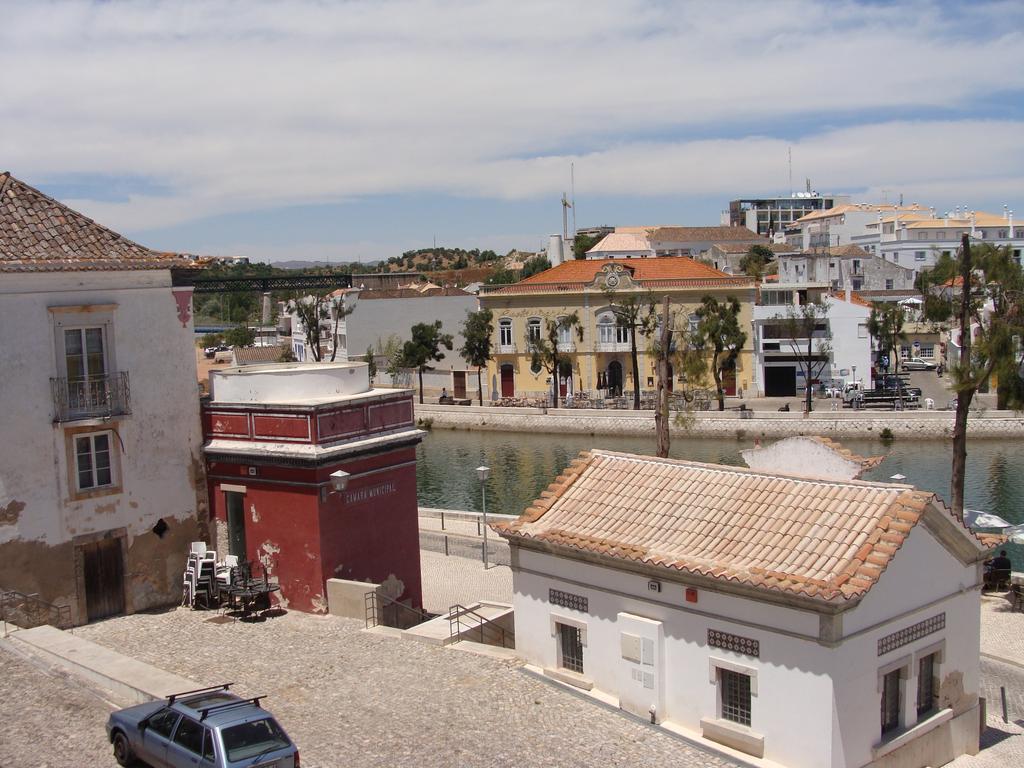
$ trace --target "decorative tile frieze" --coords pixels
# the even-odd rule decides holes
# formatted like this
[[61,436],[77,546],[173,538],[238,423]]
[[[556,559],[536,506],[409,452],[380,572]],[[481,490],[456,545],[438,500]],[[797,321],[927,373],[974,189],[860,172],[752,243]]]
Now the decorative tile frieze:
[[707,643],[709,647],[720,648],[759,658],[759,641],[754,639],[743,637],[712,629],[708,629],[707,634]]
[[880,656],[928,635],[944,629],[945,625],[945,614],[944,612],[893,633],[879,639],[877,655]]
[[554,589],[549,589],[549,601],[551,604],[583,612],[588,612],[588,598],[578,595]]

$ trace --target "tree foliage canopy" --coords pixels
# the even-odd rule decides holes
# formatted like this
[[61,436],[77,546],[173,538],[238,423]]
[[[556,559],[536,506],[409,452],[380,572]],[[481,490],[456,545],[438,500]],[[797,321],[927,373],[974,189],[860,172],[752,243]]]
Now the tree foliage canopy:
[[771,248],[764,245],[754,244],[742,258],[739,264],[740,270],[745,274],[757,280],[762,279],[766,272],[767,265],[775,259],[775,255]]
[[724,410],[724,390],[722,373],[725,368],[733,366],[747,339],[747,334],[741,329],[739,321],[740,303],[735,297],[730,296],[720,302],[715,296],[705,295],[700,306],[696,311],[698,321],[694,341],[694,345],[708,355],[713,376],[720,410]]

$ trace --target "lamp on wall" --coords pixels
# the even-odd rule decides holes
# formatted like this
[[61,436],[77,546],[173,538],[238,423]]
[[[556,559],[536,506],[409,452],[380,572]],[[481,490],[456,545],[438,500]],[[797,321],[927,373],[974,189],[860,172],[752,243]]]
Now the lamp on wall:
[[330,474],[330,479],[333,492],[340,493],[346,489],[350,478],[350,474],[342,470],[338,470]]
[[490,468],[486,466],[478,466],[475,471],[481,483],[483,526],[483,561],[485,570],[489,568],[488,553],[488,528],[486,506],[486,482],[489,478]]

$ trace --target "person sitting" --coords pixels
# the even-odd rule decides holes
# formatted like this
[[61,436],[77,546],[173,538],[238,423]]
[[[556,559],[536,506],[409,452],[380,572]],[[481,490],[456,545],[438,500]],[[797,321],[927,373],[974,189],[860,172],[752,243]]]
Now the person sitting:
[[1005,590],[1008,586],[1010,581],[1012,566],[1010,559],[1008,558],[1006,550],[1001,550],[1000,555],[992,559],[988,564],[989,566],[984,575],[984,586],[996,590]]
[[439,399],[439,403],[443,404],[449,401],[450,399],[448,395],[446,387],[442,387],[442,392]]

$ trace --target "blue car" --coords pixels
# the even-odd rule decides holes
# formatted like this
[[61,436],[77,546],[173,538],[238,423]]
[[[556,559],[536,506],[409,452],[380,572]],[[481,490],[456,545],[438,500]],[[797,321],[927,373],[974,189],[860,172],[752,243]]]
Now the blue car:
[[155,768],[301,768],[298,750],[274,718],[260,706],[260,697],[244,699],[228,692],[229,684],[172,695],[165,700],[141,704],[113,712],[106,725],[116,761],[122,766],[130,766],[142,761]]

